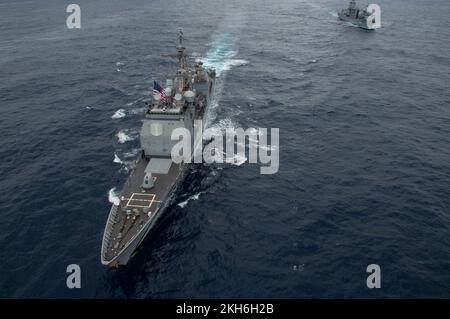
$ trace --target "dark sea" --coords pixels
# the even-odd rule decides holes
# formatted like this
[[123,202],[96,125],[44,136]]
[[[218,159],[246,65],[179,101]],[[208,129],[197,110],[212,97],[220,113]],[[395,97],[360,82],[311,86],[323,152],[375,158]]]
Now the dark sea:
[[[34,298],[365,298],[450,297],[450,2],[446,0],[376,0],[382,10],[382,28],[371,33],[337,20],[336,12],[348,4],[343,0],[230,0],[185,0],[75,1],[81,6],[81,29],[66,28],[66,8],[72,1],[0,1],[0,298]],[[209,127],[280,128],[280,171],[275,175],[260,175],[260,164],[193,165],[177,197],[127,266],[111,271],[100,264],[100,251],[103,232],[111,204],[108,198],[121,190],[138,152],[140,127],[154,79],[163,82],[176,68],[175,55],[178,29],[183,28],[191,62],[198,57],[217,69],[218,79],[214,102],[208,114]],[[66,266],[77,263],[81,268],[81,289],[66,288]],[[381,289],[367,289],[367,265],[378,264],[381,268]]]

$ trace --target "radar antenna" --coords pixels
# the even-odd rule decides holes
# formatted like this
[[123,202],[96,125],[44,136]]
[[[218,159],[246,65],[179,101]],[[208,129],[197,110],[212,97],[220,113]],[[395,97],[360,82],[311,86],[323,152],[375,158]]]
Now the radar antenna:
[[183,37],[183,30],[181,28],[177,31],[179,31],[179,37],[178,35],[179,41],[179,46],[182,47]]

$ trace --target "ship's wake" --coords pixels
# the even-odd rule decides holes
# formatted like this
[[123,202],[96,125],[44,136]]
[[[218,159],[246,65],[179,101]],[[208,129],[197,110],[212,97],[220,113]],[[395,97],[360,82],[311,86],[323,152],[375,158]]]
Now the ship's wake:
[[[227,154],[227,150],[222,150],[223,157],[226,161],[226,163],[236,166],[240,166],[248,161],[247,155],[249,151],[249,146],[248,144],[235,141],[234,144],[245,149],[245,154],[235,153],[233,148],[233,153]],[[238,127],[231,118],[226,118],[220,120],[212,125],[209,129],[214,136],[223,135],[221,136],[226,136],[227,130],[233,130]],[[257,149],[261,149],[267,152],[270,151],[276,151],[277,147],[274,145],[269,146],[265,145],[261,145],[259,139],[256,137],[248,137],[248,143],[252,143]],[[255,128],[249,128],[250,132],[255,135],[263,134],[263,132],[259,131]],[[216,167],[220,169],[220,165]],[[213,150],[218,151],[217,148]],[[233,157],[229,156],[233,154]]]
[[[225,118],[220,120],[209,127],[209,130],[214,134],[212,135],[216,136],[220,135],[225,136],[227,130],[229,129],[234,130],[237,126],[233,121],[233,120],[229,118]],[[247,157],[245,155],[239,154],[233,154],[233,158],[227,158],[227,154],[226,150],[222,150],[222,156],[227,159],[226,160],[228,164],[231,164],[236,166],[240,166],[243,164],[247,161]],[[214,149],[215,151],[219,151],[220,150]]]
[[202,61],[206,68],[214,68],[217,76],[216,80],[214,93],[211,99],[211,104],[205,118],[205,127],[209,127],[216,118],[216,111],[219,105],[219,101],[221,97],[225,81],[226,74],[234,67],[243,66],[249,63],[247,60],[241,58],[237,58],[239,52],[234,48],[237,37],[233,32],[225,32],[215,37],[211,42],[210,49],[205,56],[197,59],[197,61]]
[[219,45],[211,49],[207,54],[205,58],[200,58],[196,60],[202,61],[205,67],[210,68],[215,68],[218,79],[222,75],[227,71],[231,70],[232,67],[236,66],[240,66],[248,64],[248,61],[244,59],[238,59],[234,58],[238,55],[238,51],[230,50],[226,44],[219,44]]

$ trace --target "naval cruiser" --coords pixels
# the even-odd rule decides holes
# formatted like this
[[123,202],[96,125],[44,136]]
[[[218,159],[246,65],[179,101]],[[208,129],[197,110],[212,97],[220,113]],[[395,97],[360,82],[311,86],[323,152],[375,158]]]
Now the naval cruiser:
[[189,68],[186,49],[183,45],[183,34],[180,29],[178,49],[178,69],[174,77],[168,77],[164,88],[154,81],[153,98],[152,102],[147,104],[147,108],[140,133],[140,153],[133,169],[125,184],[117,202],[112,205],[104,232],[101,250],[101,264],[111,267],[116,267],[127,264],[140,244],[172,201],[176,189],[183,179],[187,164],[183,162],[176,164],[171,157],[171,150],[177,141],[171,141],[171,132],[177,128],[184,128],[190,131],[194,149],[203,147],[202,139],[194,141],[195,132],[202,132],[202,121],[210,104],[213,93],[216,75],[215,70],[204,67],[202,62],[195,62],[193,68]]
[[361,9],[356,6],[355,0],[351,0],[347,9],[342,9],[338,14],[339,19],[344,21],[349,22],[361,28],[369,30],[380,28],[380,20],[379,13],[371,12],[371,6],[376,6],[379,8],[377,5],[370,5],[365,9]]

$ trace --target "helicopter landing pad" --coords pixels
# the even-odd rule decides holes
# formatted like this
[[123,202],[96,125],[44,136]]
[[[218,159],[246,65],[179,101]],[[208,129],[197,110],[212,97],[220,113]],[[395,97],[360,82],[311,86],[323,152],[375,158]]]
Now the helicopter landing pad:
[[133,193],[130,198],[124,200],[128,200],[127,204],[126,205],[127,207],[144,208],[151,208],[151,207],[154,202],[159,202],[154,199],[156,199],[156,195],[155,194],[151,194]]

